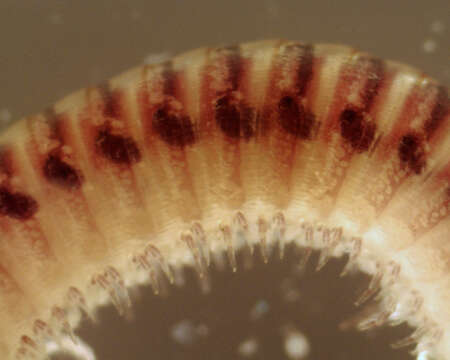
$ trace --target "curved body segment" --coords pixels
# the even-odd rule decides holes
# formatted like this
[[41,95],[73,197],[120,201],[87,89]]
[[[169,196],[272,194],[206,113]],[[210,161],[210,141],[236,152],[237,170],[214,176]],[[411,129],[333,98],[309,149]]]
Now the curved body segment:
[[276,236],[282,242],[293,241],[337,255],[349,253],[350,265],[374,275],[382,268],[382,308],[389,318],[408,322],[418,328],[417,351],[429,351],[440,360],[450,353],[450,103],[447,89],[411,67],[376,58],[345,46],[308,44],[276,40],[192,51],[162,63],[133,69],[96,87],[86,88],[64,99],[42,113],[25,118],[0,134],[0,349],[2,359],[40,351],[40,330],[36,330],[37,319],[55,331],[79,320],[77,309],[90,309],[107,300],[107,289],[113,288],[111,300],[121,304],[125,296],[118,290],[140,282],[133,267],[136,261],[158,260],[161,267],[192,261],[203,272],[214,249],[227,248],[230,254],[239,246],[239,232],[251,246],[257,243],[264,249],[268,240]]

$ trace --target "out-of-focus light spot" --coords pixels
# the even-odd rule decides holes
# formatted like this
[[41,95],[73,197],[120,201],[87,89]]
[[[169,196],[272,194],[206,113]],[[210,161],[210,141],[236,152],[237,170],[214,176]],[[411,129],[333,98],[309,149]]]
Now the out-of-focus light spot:
[[261,318],[268,312],[270,307],[269,306],[268,302],[264,300],[259,300],[252,308],[250,312],[250,318],[253,320],[257,320]]
[[300,360],[306,358],[310,352],[310,345],[308,340],[304,334],[297,330],[290,330],[286,332],[284,342],[284,348],[285,352],[289,359],[296,360]]
[[301,293],[296,283],[296,280],[292,278],[286,278],[282,281],[281,286],[281,290],[282,296],[284,301],[289,302],[295,302],[301,299]]
[[435,40],[431,39],[428,39],[424,41],[423,46],[423,50],[427,53],[431,53],[435,52],[437,48],[437,44]]
[[257,353],[259,345],[256,339],[254,338],[249,338],[240,343],[238,349],[238,354],[242,356],[243,357],[249,357],[253,356]]
[[432,22],[430,28],[430,30],[434,33],[438,34],[442,34],[443,33],[445,29],[445,23],[439,20],[435,20],[437,21]]
[[200,337],[206,337],[209,333],[208,327],[204,324],[196,325],[191,321],[187,319],[181,321],[173,326],[171,331],[171,335],[174,341],[180,344],[184,345],[188,345],[194,343]]

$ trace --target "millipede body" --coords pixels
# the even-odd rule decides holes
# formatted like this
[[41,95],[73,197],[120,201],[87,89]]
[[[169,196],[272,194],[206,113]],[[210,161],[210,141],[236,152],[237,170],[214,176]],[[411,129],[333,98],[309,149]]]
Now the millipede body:
[[[41,113],[21,120],[0,134],[0,354],[3,359],[31,359],[45,353],[46,340],[70,333],[83,312],[89,313],[99,304],[110,301],[124,311],[129,301],[126,288],[147,280],[157,289],[159,271],[167,273],[179,264],[192,263],[202,275],[214,255],[224,250],[233,265],[234,251],[244,243],[251,247],[258,246],[265,257],[273,241],[283,244],[293,241],[306,248],[322,250],[321,267],[330,256],[349,254],[348,270],[359,268],[375,277],[383,295],[374,321],[405,320],[418,329],[414,335],[418,353],[428,352],[437,359],[447,359],[450,349],[450,119],[448,90],[413,68],[374,57],[345,46],[300,43],[276,40],[191,51],[164,62],[136,68],[99,85],[76,92]],[[139,270],[150,274],[143,281]]]

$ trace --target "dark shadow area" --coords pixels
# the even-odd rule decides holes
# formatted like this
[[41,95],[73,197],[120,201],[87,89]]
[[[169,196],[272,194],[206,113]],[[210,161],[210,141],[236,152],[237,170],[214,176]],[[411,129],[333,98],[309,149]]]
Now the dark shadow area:
[[[249,260],[244,251],[240,253],[237,272],[233,273],[228,266],[223,271],[212,265],[209,272],[211,291],[203,294],[197,273],[189,267],[184,270],[185,285],[181,287],[169,286],[167,296],[154,296],[150,287],[140,288],[133,306],[135,320],[128,322],[119,316],[113,307],[103,308],[99,313],[99,325],[85,323],[77,333],[94,348],[99,360],[114,359],[208,359],[221,360],[237,358],[262,359],[296,359],[286,354],[284,344],[290,329],[304,335],[309,342],[310,355],[301,359],[317,360],[374,359],[408,360],[413,358],[404,350],[395,350],[389,345],[413,332],[407,326],[385,327],[366,332],[339,330],[339,324],[359,311],[352,303],[368,284],[368,277],[360,273],[340,278],[339,275],[347,259],[333,259],[319,272],[315,271],[318,254],[313,254],[304,272],[299,271],[300,250],[294,246],[288,246],[284,260],[280,261],[276,251],[265,265],[258,253]],[[248,338],[257,344],[257,349],[252,356],[241,356],[238,349]],[[64,357],[54,357],[59,360]]]

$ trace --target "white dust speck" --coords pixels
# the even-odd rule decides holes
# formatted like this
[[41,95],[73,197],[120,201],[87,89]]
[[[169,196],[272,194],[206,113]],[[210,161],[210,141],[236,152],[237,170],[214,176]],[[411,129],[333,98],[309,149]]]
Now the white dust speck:
[[173,326],[171,333],[173,339],[177,342],[184,345],[193,343],[194,342],[196,337],[195,334],[195,328],[190,320],[184,320],[179,323]]
[[144,58],[143,63],[147,65],[151,65],[161,63],[170,59],[172,55],[168,52],[163,52],[159,53],[151,54]]
[[137,21],[142,17],[142,13],[140,11],[136,9],[132,9],[130,13],[130,18],[131,16],[132,21]]
[[209,333],[209,329],[206,324],[199,324],[196,329],[197,334],[202,337],[206,337]]
[[9,124],[11,122],[12,118],[11,112],[7,109],[6,108],[2,108],[1,110],[0,108],[0,126],[5,126]]
[[268,302],[264,300],[259,300],[252,308],[250,311],[250,318],[253,320],[257,320],[261,318],[268,312],[270,307],[269,306]]
[[423,50],[427,53],[432,53],[436,51],[437,47],[437,42],[433,39],[426,39],[423,44]]
[[281,290],[282,298],[287,302],[294,302],[298,301],[301,297],[301,293],[299,289],[296,285],[296,280],[292,278],[284,278],[281,284]]
[[63,24],[63,17],[61,13],[54,13],[50,15],[49,20],[51,24],[55,25],[59,25]]
[[267,13],[271,18],[276,18],[279,16],[280,12],[280,6],[278,1],[270,0],[265,0],[264,2],[264,6]]
[[257,353],[259,345],[257,340],[256,339],[252,337],[245,340],[239,344],[238,350],[238,354],[242,356],[243,357],[249,357],[253,356]]
[[192,321],[186,319],[181,321],[172,327],[171,335],[175,342],[184,345],[188,345],[193,343],[199,339],[200,337],[204,337],[208,335],[209,331],[208,327],[204,324],[195,325]]
[[445,29],[445,23],[439,20],[435,20],[437,21],[432,22],[430,28],[431,32],[438,34],[442,34],[443,33]]
[[306,358],[310,352],[310,345],[308,340],[305,335],[301,332],[294,329],[290,329],[285,332],[284,345],[284,349],[286,354],[289,359],[296,360],[300,360]]

